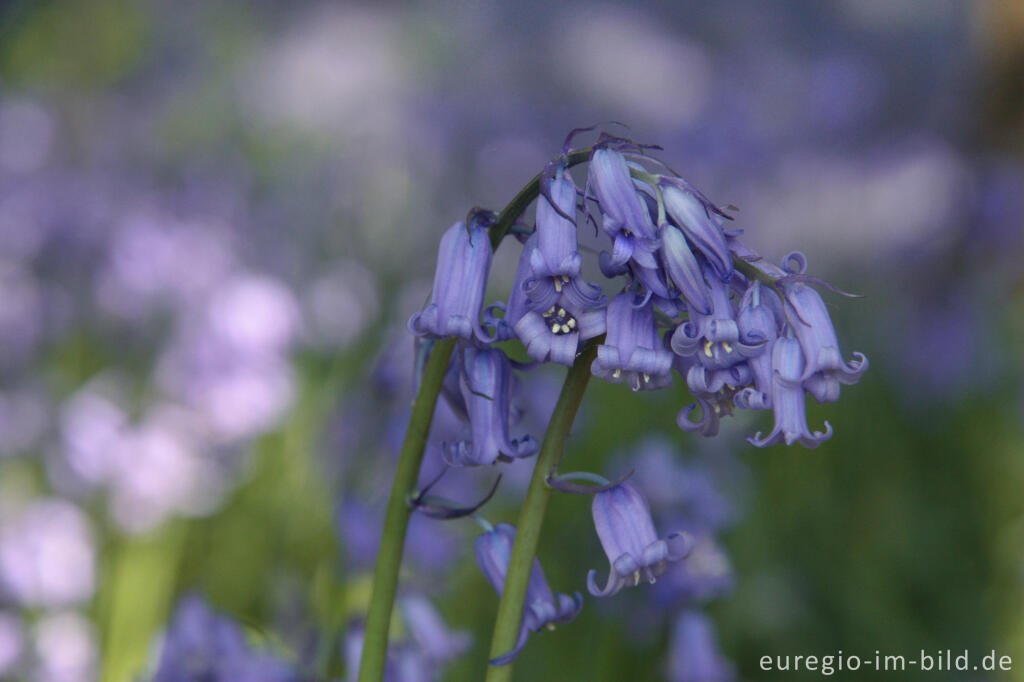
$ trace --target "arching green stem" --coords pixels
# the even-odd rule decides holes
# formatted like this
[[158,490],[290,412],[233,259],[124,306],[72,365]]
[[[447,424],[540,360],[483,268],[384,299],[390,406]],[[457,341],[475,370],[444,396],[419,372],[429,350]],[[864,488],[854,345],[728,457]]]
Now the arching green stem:
[[[506,653],[515,647],[519,631],[530,573],[536,552],[547,504],[552,490],[546,483],[547,478],[561,457],[569,433],[591,375],[590,367],[602,338],[591,340],[577,357],[566,378],[535,464],[529,488],[517,523],[515,540],[495,623],[490,652],[491,660]],[[512,663],[504,666],[488,668],[487,682],[508,682],[512,676]]]

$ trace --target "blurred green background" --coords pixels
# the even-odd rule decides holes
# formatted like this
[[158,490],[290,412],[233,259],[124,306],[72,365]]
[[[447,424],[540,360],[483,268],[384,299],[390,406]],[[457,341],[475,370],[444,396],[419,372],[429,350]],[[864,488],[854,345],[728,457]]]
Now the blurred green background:
[[[738,206],[737,228],[768,258],[803,249],[814,272],[864,299],[826,295],[847,356],[864,351],[872,369],[835,404],[807,407],[812,429],[828,419],[837,435],[819,449],[749,447],[743,437],[768,427],[767,415],[738,415],[710,442],[676,430],[674,416],[690,399],[682,383],[650,397],[594,381],[568,449],[573,469],[615,471],[646,436],[664,434],[687,462],[698,456],[735,463],[728,490],[738,514],[722,538],[736,575],[734,591],[710,604],[723,651],[745,679],[814,679],[819,673],[765,673],[757,667],[761,655],[988,650],[1014,657],[1014,670],[1002,675],[904,672],[899,679],[1024,680],[1024,373],[1024,88],[1024,11],[1020,2],[877,0],[687,3],[332,3],[13,0],[0,6],[0,676],[36,680],[130,680],[152,673],[160,635],[179,596],[196,591],[243,624],[251,638],[306,670],[366,607],[371,565],[346,520],[353,500],[373,512],[384,500],[404,394],[393,386],[411,375],[412,345],[402,326],[428,294],[437,239],[474,204],[499,209],[556,153],[570,128],[611,120],[628,122],[634,138],[664,146],[664,160],[719,203]],[[636,589],[600,603],[590,598],[577,622],[533,638],[516,666],[520,679],[663,680],[671,608]],[[428,591],[451,626],[473,632],[474,648],[448,668],[446,680],[480,678],[497,600],[471,559],[475,525],[450,523],[437,566],[412,554],[402,585]],[[581,591],[588,568],[606,569],[585,498],[554,497],[539,554],[555,590]],[[486,516],[513,523],[523,485],[506,482]],[[504,299],[516,262],[511,247],[502,247],[489,300]],[[896,679],[866,671],[855,679]]]

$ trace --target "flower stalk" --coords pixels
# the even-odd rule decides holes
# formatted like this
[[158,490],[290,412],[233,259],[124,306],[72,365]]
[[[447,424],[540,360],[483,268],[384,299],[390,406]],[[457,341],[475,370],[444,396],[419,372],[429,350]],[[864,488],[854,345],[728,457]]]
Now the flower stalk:
[[377,682],[383,678],[386,660],[389,627],[406,533],[412,509],[409,503],[409,496],[415,488],[430,427],[439,394],[455,344],[455,339],[446,339],[437,342],[434,346],[424,372],[419,392],[414,401],[408,427],[402,447],[388,503],[382,536],[376,564],[366,624],[364,644],[360,665],[359,682]]
[[[558,399],[536,461],[527,493],[516,526],[517,530],[504,587],[497,614],[490,652],[490,659],[499,658],[514,648],[518,639],[530,574],[537,548],[546,509],[552,490],[547,483],[547,479],[561,458],[567,438],[591,375],[590,367],[602,337],[588,343],[570,368]],[[486,682],[509,682],[514,667],[510,664],[489,667]]]

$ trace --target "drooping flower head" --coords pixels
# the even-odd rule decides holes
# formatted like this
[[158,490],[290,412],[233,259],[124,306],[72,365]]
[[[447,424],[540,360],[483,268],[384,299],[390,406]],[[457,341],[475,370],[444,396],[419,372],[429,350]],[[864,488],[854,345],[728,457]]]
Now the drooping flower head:
[[478,213],[471,217],[469,228],[461,221],[447,229],[441,240],[430,303],[410,318],[408,326],[413,334],[432,338],[455,337],[467,340],[475,339],[486,342],[491,340],[480,325],[480,314],[491,261],[491,247],[486,227],[490,219],[489,214]]
[[660,540],[654,528],[649,505],[642,493],[627,481],[594,495],[592,510],[596,531],[610,563],[610,572],[605,588],[598,588],[596,581],[597,570],[591,570],[587,577],[588,589],[593,596],[611,596],[625,586],[638,584],[642,577],[651,583],[666,570],[668,562],[678,561],[686,556],[693,543],[687,533],[673,533]]
[[[511,651],[491,661],[491,665],[503,665],[514,659],[525,645],[529,632],[535,632],[546,626],[567,623],[574,619],[582,608],[582,597],[577,593],[572,596],[560,593],[554,594],[545,577],[539,561],[535,557],[530,575],[520,631],[516,645]],[[500,596],[503,592],[516,531],[510,524],[501,523],[477,537],[474,545],[477,565]]]

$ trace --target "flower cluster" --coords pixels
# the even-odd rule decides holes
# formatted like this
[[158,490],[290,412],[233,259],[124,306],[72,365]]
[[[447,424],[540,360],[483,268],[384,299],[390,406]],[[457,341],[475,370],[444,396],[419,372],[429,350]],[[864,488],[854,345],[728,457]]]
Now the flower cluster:
[[[730,217],[685,180],[662,167],[643,145],[602,133],[590,152],[586,184],[581,190],[569,171],[569,136],[561,156],[548,164],[540,176],[535,225],[518,231],[523,247],[508,300],[482,308],[491,260],[490,230],[500,219],[493,213],[478,211],[451,227],[442,239],[431,301],[409,320],[409,329],[422,338],[458,338],[460,347],[451,392],[471,426],[472,440],[452,445],[448,459],[452,465],[481,465],[534,453],[534,439],[510,440],[508,430],[516,418],[510,398],[514,385],[509,359],[493,344],[517,338],[533,362],[572,365],[586,342],[601,339],[590,371],[608,382],[629,384],[634,391],[670,386],[674,373],[681,375],[696,401],[682,410],[677,421],[682,430],[715,436],[721,419],[736,408],[773,410],[775,426],[766,437],[759,433],[748,441],[759,448],[781,442],[815,447],[833,434],[827,421],[823,431],[811,431],[804,412],[806,392],[820,402],[837,401],[841,384],[856,383],[869,364],[862,353],[844,361],[834,327],[821,297],[811,285],[824,283],[806,274],[806,259],[798,252],[787,257],[784,268],[769,263],[742,243],[739,231],[726,229]],[[577,227],[582,219],[592,222],[611,243],[597,262],[607,281],[601,285],[584,280]]]
[[[738,231],[725,229],[730,217],[691,185],[648,154],[649,147],[603,133],[589,151],[570,151],[574,130],[558,156],[538,175],[535,224],[524,225],[517,216],[475,210],[442,237],[430,302],[407,323],[427,351],[437,339],[456,339],[456,349],[440,390],[451,413],[463,421],[465,437],[442,445],[444,460],[451,467],[490,465],[536,454],[540,445],[531,435],[512,436],[522,412],[516,400],[521,365],[508,357],[506,342],[518,341],[533,365],[545,363],[576,367],[585,345],[592,344],[590,365],[577,367],[611,383],[626,383],[635,391],[669,387],[675,374],[682,376],[696,402],[680,411],[677,422],[684,431],[716,436],[721,418],[736,409],[772,410],[776,421],[771,433],[747,438],[756,447],[785,443],[815,447],[832,435],[832,426],[812,432],[804,412],[806,392],[822,403],[838,400],[840,385],[856,383],[868,366],[862,353],[845,362],[823,299],[811,285],[825,283],[806,274],[806,258],[793,252],[781,267],[770,264],[743,244]],[[686,531],[658,537],[649,502],[637,484],[584,472],[558,475],[556,462],[547,474],[547,484],[563,492],[593,494],[592,519],[611,568],[602,588],[593,569],[587,576],[587,590],[596,597],[612,596],[624,587],[656,582],[673,562],[687,561],[668,581],[679,602],[694,606],[732,585],[728,562],[712,535],[723,520],[711,512],[681,519]],[[519,654],[531,632],[574,619],[582,607],[581,597],[553,593],[534,557],[517,641],[511,650],[490,662],[502,666]],[[729,679],[732,673],[716,652],[712,627],[698,611],[688,610],[679,617],[677,650],[689,649],[671,666],[676,679]],[[477,517],[487,530],[475,542],[477,565],[501,595],[509,569],[517,529],[504,523],[493,526]],[[484,305],[493,249],[506,234],[515,234],[522,246],[508,300]],[[605,280],[598,285],[585,279],[578,227],[586,221],[609,243],[596,262]],[[415,508],[436,519],[473,515],[485,501],[459,510],[439,497],[428,503],[426,488],[410,500]],[[687,473],[691,487],[713,503],[717,498],[713,489]],[[590,161],[582,189],[569,171],[582,160]]]

